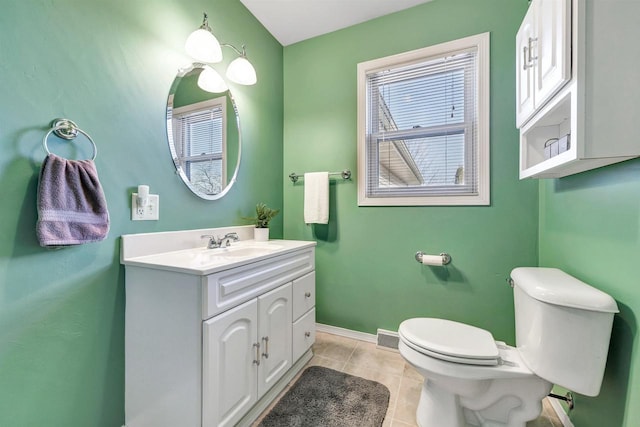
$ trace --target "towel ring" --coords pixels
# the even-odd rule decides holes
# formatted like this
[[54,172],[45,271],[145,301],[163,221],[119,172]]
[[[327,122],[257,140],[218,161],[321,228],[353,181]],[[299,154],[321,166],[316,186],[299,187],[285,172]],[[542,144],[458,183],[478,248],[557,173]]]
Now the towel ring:
[[47,141],[52,132],[53,133],[60,138],[67,140],[72,140],[77,137],[78,133],[80,133],[86,137],[91,143],[93,147],[93,155],[91,159],[92,161],[96,159],[97,155],[97,146],[91,137],[84,131],[77,126],[73,121],[66,119],[57,119],[52,122],[52,127],[45,135],[43,139],[43,146],[47,154],[52,154],[48,148]]

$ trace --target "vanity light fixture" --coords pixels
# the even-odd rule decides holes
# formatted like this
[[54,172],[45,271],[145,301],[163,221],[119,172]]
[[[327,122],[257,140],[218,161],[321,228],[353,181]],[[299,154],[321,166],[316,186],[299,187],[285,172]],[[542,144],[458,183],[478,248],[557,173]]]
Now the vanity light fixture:
[[[185,44],[185,49],[188,54],[199,62],[208,63],[216,63],[222,61],[222,46],[228,47],[234,50],[239,56],[230,63],[227,69],[226,74],[227,78],[233,82],[243,85],[254,85],[257,81],[256,73],[254,67],[248,60],[246,56],[245,45],[242,45],[242,51],[232,45],[219,43],[208,24],[208,15],[204,13],[203,24],[196,30],[190,34]],[[198,80],[198,86],[204,90],[217,93],[226,91],[228,88],[221,76],[211,67],[205,64],[202,72]]]
[[254,85],[257,81],[255,69],[246,57],[245,45],[242,45],[242,51],[229,44],[224,44],[221,46],[226,46],[231,48],[240,56],[232,61],[227,68],[226,76],[233,82],[244,85]]
[[220,93],[224,92],[228,90],[228,86],[227,84],[217,71],[210,66],[203,63],[203,68],[198,78],[197,85],[202,89],[208,92],[216,93]]
[[208,17],[206,13],[203,13],[203,22],[201,26],[190,34],[185,43],[185,49],[188,54],[195,59],[201,62],[214,63],[220,62],[222,59],[222,53],[221,46],[217,39],[213,34],[211,29],[208,24]]

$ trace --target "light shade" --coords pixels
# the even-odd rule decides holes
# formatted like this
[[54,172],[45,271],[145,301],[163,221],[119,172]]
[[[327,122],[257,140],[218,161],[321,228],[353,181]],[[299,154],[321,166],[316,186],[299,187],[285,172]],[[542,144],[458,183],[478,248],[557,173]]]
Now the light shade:
[[250,62],[244,56],[240,56],[234,60],[230,63],[227,69],[226,76],[232,81],[239,84],[246,85],[254,85],[257,81],[256,73],[254,68]]
[[199,28],[190,34],[185,43],[185,50],[190,56],[200,62],[215,63],[222,61],[222,53],[220,44],[210,30],[202,28]]
[[228,87],[226,83],[219,73],[209,66],[205,65],[203,69],[198,78],[197,85],[202,89],[208,92],[217,93],[221,93],[227,91]]

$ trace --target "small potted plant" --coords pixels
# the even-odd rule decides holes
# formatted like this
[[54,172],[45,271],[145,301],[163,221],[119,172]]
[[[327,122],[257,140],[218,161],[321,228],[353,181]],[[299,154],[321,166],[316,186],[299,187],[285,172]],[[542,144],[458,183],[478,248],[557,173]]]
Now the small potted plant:
[[279,213],[279,209],[272,209],[268,207],[265,203],[258,203],[256,206],[256,216],[247,218],[249,220],[255,225],[254,236],[254,241],[269,241],[269,222]]

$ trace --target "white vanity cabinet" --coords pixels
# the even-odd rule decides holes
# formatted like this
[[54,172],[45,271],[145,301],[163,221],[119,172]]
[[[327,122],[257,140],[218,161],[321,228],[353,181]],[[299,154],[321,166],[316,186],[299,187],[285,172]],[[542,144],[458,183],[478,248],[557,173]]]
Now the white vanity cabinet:
[[[315,335],[315,277],[314,242],[280,241],[284,252],[216,268],[210,274],[172,266],[155,265],[146,257],[125,259],[126,301],[125,324],[125,427],[215,427],[247,425],[270,403],[312,356],[311,349]],[[296,331],[305,336],[303,340],[296,336]],[[154,259],[166,259],[164,253]]]
[[640,155],[640,146],[637,135],[635,106],[640,98],[640,87],[637,83],[637,71],[640,64],[640,58],[637,41],[640,35],[637,19],[640,14],[640,1],[562,0],[533,0],[516,39],[517,90],[516,97],[516,123],[520,130],[520,178],[558,178],[633,158]]
[[561,88],[571,79],[571,0],[533,0],[516,36],[517,58],[517,69],[516,78],[517,82],[516,109],[517,128],[519,128],[530,118],[534,111],[542,106]]

